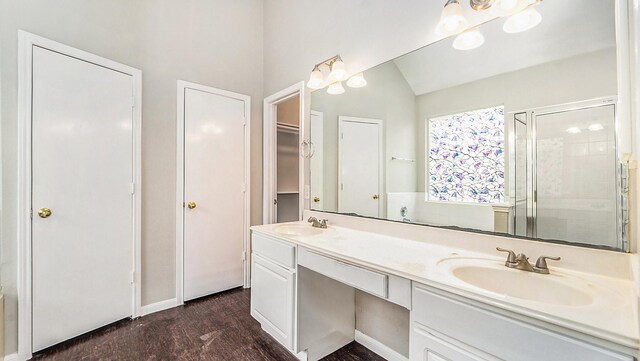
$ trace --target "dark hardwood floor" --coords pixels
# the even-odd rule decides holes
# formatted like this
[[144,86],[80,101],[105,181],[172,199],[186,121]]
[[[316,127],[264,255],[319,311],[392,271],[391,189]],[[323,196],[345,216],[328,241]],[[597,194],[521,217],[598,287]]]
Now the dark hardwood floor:
[[[58,360],[62,361],[81,360],[234,360],[258,361],[263,360],[297,360],[287,350],[271,338],[249,314],[250,300],[250,290],[237,289],[189,302],[184,306],[156,313],[134,320],[124,320],[42,351],[34,355],[34,360]],[[325,358],[326,361],[337,361],[384,360],[355,342],[346,346]]]

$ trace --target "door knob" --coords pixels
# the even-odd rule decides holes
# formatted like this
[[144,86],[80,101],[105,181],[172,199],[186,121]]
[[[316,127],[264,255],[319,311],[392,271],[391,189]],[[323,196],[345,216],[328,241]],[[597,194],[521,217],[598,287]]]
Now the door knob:
[[320,202],[320,198],[318,197],[314,197],[313,201],[316,203]]
[[47,218],[51,216],[52,215],[52,211],[50,209],[46,208],[42,208],[38,211],[38,215],[42,218]]
[[190,209],[192,209],[196,208],[196,203],[192,201],[191,201],[187,203],[187,207]]
[[375,194],[374,196],[373,194],[373,199],[376,200],[380,199],[379,198],[379,195]]

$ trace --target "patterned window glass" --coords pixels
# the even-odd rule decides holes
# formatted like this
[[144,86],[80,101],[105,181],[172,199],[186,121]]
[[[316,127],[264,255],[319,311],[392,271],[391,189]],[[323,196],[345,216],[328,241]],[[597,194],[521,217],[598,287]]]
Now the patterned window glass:
[[504,154],[504,107],[500,106],[429,119],[428,124],[428,175],[428,200],[433,201],[463,202],[474,203],[497,203],[504,202],[505,181],[504,176],[505,161]]

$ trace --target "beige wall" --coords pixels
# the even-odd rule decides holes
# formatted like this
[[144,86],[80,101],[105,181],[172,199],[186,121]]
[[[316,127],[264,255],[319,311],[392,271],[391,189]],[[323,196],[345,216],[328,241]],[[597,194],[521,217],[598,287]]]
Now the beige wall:
[[382,187],[383,207],[386,211],[385,193],[390,192],[416,192],[416,163],[390,162],[392,156],[408,158],[415,158],[416,142],[416,130],[415,95],[394,63],[388,62],[365,72],[367,86],[355,89],[347,87],[345,93],[337,96],[326,93],[325,89],[314,91],[311,96],[311,110],[323,112],[324,135],[323,154],[323,183],[324,211],[337,211],[338,189],[338,116],[345,116],[380,119],[383,125],[383,165],[384,183]]
[[17,96],[17,30],[21,29],[143,70],[143,143],[142,296],[143,305],[175,298],[175,194],[176,80],[181,79],[245,94],[252,96],[252,151],[251,158],[252,180],[251,186],[252,200],[251,220],[253,224],[261,222],[261,174],[263,61],[262,54],[263,2],[259,0],[228,1],[224,0],[192,0],[180,1],[158,0],[121,0],[99,1],[73,0],[0,0],[1,91],[2,163],[3,172],[1,280],[5,295],[6,353],[14,353],[17,346],[16,260],[17,126],[16,116]]

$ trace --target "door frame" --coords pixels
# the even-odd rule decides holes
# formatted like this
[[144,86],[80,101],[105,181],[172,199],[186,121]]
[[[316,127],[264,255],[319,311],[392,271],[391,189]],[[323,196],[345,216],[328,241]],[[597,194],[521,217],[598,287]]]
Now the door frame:
[[385,188],[383,173],[384,175],[384,159],[383,140],[384,134],[383,121],[379,119],[357,117],[345,116],[338,116],[338,197],[338,213],[343,213],[342,206],[342,195],[343,191],[341,186],[342,182],[342,174],[341,170],[342,164],[342,149],[341,145],[342,141],[342,137],[343,123],[348,122],[374,124],[378,125],[379,129],[378,145],[379,147],[379,167],[378,176],[379,180],[378,191],[379,198],[378,213],[378,217],[381,217],[384,213],[384,201],[382,192]]
[[[302,143],[306,142],[306,107],[307,95],[305,82],[301,81],[265,98],[263,102],[263,224],[269,224],[276,221],[273,200],[277,195],[277,105],[296,96],[299,96],[299,139]],[[307,192],[304,192],[305,179],[304,174],[305,158],[301,156],[299,160],[299,219],[302,219],[305,199],[307,198]]]
[[141,308],[141,200],[142,196],[141,161],[141,114],[142,72],[138,69],[47,39],[19,29],[18,34],[18,174],[17,230],[18,250],[18,278],[17,282],[18,304],[18,358],[23,361],[32,357],[32,250],[31,237],[32,221],[31,217],[32,165],[32,70],[33,47],[39,47],[123,73],[132,76],[133,84],[133,124],[133,162],[134,184],[132,188],[133,204],[133,230],[132,239],[134,256],[132,262],[134,273],[132,277],[133,296],[132,303],[132,317],[139,317]]
[[250,284],[250,265],[248,253],[249,248],[250,206],[250,187],[251,181],[250,162],[251,106],[251,96],[232,92],[178,79],[177,84],[177,112],[176,124],[177,128],[176,151],[177,176],[176,181],[176,305],[184,305],[184,172],[185,122],[184,115],[185,89],[192,89],[242,101],[244,102],[244,177],[244,186],[243,247],[244,287],[248,288]]

